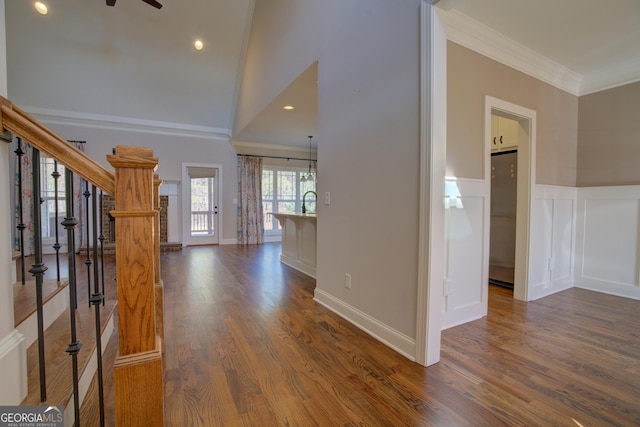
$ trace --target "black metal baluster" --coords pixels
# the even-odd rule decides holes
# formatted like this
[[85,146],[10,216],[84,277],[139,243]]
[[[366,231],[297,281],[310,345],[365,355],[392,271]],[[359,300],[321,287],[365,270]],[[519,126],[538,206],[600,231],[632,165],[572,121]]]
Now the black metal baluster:
[[53,246],[56,253],[56,261],[57,277],[57,281],[60,282],[60,260],[59,253],[61,246],[59,240],[59,233],[58,214],[59,210],[58,191],[58,180],[61,175],[58,171],[58,166],[57,161],[54,160],[54,171],[50,174],[54,179],[54,190],[55,196],[54,200],[55,208],[55,242]]
[[85,209],[86,229],[86,257],[85,264],[87,268],[87,290],[88,302],[90,308],[91,306],[91,266],[92,262],[90,256],[90,245],[89,222],[89,197],[92,195],[89,191],[89,183],[85,180],[85,190],[83,194],[85,198],[85,203],[86,211]]
[[35,255],[33,267],[29,271],[35,277],[36,287],[37,319],[39,367],[41,402],[46,401],[46,381],[45,358],[44,326],[43,309],[43,277],[47,269],[43,262],[42,246],[41,213],[40,194],[41,194],[40,171],[40,152],[34,148],[32,156],[33,174],[33,196],[34,200],[33,207],[34,257]]
[[18,158],[18,176],[17,180],[18,184],[18,191],[19,195],[18,200],[19,208],[19,223],[16,228],[19,230],[20,238],[20,253],[21,275],[21,282],[24,286],[26,282],[24,246],[24,231],[26,227],[23,220],[23,199],[22,176],[22,156],[26,153],[21,149],[22,144],[21,139],[17,138],[18,146],[14,152]]
[[102,305],[105,305],[105,290],[104,267],[104,239],[105,241],[104,232],[104,226],[103,219],[104,221],[103,206],[103,192],[104,191],[100,190],[100,232],[99,239],[100,243],[101,271],[101,286],[103,297]]
[[104,396],[102,352],[101,333],[100,305],[103,301],[104,297],[100,290],[98,256],[98,242],[97,217],[98,213],[97,208],[96,189],[95,184],[92,188],[92,211],[93,245],[94,286],[94,292],[91,296],[90,301],[94,308],[96,341],[96,347],[98,379],[98,390],[100,414],[100,426],[104,427]]
[[[77,308],[77,289],[76,272],[75,239],[75,227],[79,222],[74,216],[73,197],[74,199],[73,174],[70,170],[66,170],[65,175],[65,188],[66,216],[62,224],[67,231],[68,277],[69,275],[69,299],[75,303],[75,308]],[[78,364],[77,357],[82,345],[77,339],[75,310],[70,310],[70,335],[71,341],[66,351],[72,358],[73,393],[74,401],[75,426],[80,427],[79,379]]]

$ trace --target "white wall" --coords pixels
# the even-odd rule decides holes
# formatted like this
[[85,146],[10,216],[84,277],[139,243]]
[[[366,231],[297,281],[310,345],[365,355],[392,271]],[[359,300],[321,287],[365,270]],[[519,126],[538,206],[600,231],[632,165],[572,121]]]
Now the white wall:
[[[65,140],[86,140],[85,153],[111,170],[111,165],[106,161],[106,157],[116,145],[129,145],[150,147],[160,162],[156,172],[162,180],[168,182],[166,190],[161,187],[161,193],[165,191],[174,193],[170,201],[182,201],[180,184],[182,177],[182,163],[223,164],[222,217],[220,243],[236,243],[236,206],[233,202],[237,195],[237,162],[236,153],[228,139],[196,129],[192,130],[175,127],[175,124],[157,122],[153,123],[148,122],[133,124],[129,121],[120,123],[115,122],[113,117],[104,117],[93,115],[89,121],[86,117],[71,117],[67,114],[62,118],[49,111],[47,115],[33,115]],[[170,217],[170,232],[175,241],[182,241],[182,227],[178,221],[182,218]],[[178,212],[183,212],[180,206]],[[171,213],[174,207],[169,208]]]
[[576,251],[575,286],[621,296],[640,299],[640,186],[632,185],[628,186],[596,187],[578,188],[577,223],[578,229]]
[[[419,196],[420,66],[420,1],[392,0],[311,0],[302,2],[291,0],[257,0],[236,125],[247,123],[301,72],[318,59],[318,193],[322,202],[325,192],[331,193],[331,205],[320,204],[318,210],[318,242],[316,299],[403,353],[413,355],[416,325],[417,268]],[[352,274],[352,289],[348,290],[344,287],[345,273]]]
[[[13,279],[12,270],[16,267],[11,261],[12,252],[11,223],[8,219],[13,213],[10,209],[10,204],[5,203],[3,208],[2,221],[0,221],[0,361],[0,377],[5,385],[0,388],[0,405],[19,405],[27,393],[26,356],[26,346],[24,336],[14,329],[13,290]],[[13,157],[9,155],[10,144],[0,140],[0,191],[0,200],[11,200],[9,166],[9,159]],[[7,85],[4,0],[0,0],[0,95],[7,97]]]

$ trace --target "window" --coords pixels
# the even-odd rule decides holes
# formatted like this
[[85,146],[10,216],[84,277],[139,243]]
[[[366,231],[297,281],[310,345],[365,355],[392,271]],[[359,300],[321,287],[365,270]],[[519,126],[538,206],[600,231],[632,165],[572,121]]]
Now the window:
[[[65,190],[65,167],[60,164],[56,164],[52,158],[41,156],[40,163],[40,167],[41,197],[43,201],[41,205],[42,225],[42,238],[55,238],[56,228],[56,222],[60,223],[66,215]],[[59,175],[57,186],[58,210],[56,214],[56,196],[55,179],[53,174],[56,170]],[[59,232],[64,230],[60,225]]]
[[[316,186],[315,179],[304,182],[301,181],[302,176],[306,175],[307,169],[296,169],[280,167],[272,167],[264,166],[262,177],[262,198],[264,217],[264,227],[265,233],[276,233],[281,229],[277,220],[269,212],[290,213],[301,212],[302,208],[302,197],[308,191],[315,191]],[[316,212],[316,197],[310,194],[307,197],[305,204],[307,212]]]

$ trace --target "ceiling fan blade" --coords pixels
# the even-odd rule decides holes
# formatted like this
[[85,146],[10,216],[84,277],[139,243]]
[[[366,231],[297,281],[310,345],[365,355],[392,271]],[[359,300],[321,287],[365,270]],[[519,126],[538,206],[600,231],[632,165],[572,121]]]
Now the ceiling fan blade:
[[[162,8],[162,4],[161,4],[156,0],[142,0],[146,3],[158,9]],[[116,0],[112,0],[114,1]]]
[[114,6],[116,2],[116,0],[106,0],[106,5],[109,6]]

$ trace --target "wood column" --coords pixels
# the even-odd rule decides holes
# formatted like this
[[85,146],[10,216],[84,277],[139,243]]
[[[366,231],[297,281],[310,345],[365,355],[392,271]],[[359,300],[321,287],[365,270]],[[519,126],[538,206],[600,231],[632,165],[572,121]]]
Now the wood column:
[[155,284],[156,245],[154,237],[157,213],[154,207],[154,180],[153,173],[158,163],[150,148],[117,146],[107,160],[115,169],[115,209],[110,214],[115,218],[116,236],[116,265],[118,300],[118,319],[119,353],[114,364],[114,379],[116,422],[117,426],[162,426],[164,421],[163,390],[163,375],[161,345],[156,333]]
[[164,334],[164,317],[163,282],[160,272],[160,194],[159,189],[162,182],[156,173],[154,176],[154,208],[157,214],[156,213],[154,240],[156,260],[154,264],[155,296],[156,324],[156,333],[160,339],[162,355],[165,353]]

